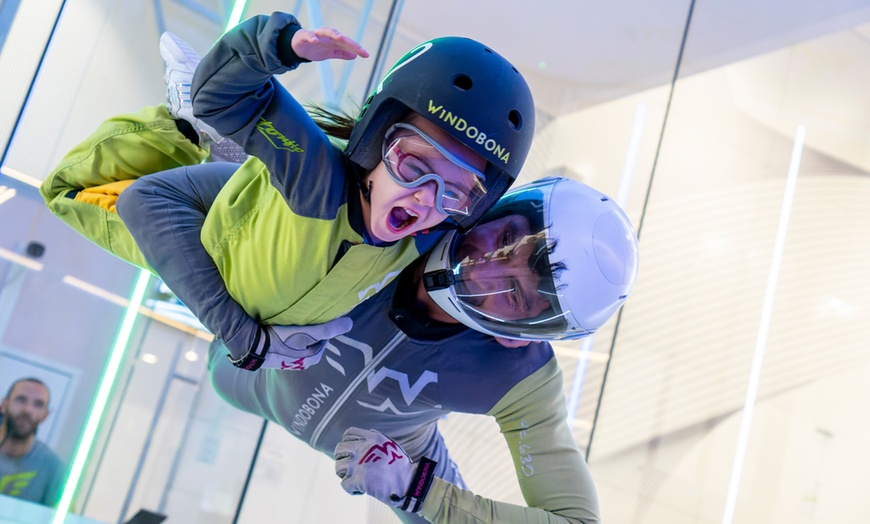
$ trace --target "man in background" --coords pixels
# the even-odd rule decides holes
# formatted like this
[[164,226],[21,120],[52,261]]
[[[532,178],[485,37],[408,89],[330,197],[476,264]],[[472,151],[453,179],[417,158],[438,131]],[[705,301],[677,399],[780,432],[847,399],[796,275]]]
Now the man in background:
[[62,490],[66,469],[62,461],[47,445],[36,439],[37,428],[47,418],[50,393],[45,383],[36,378],[29,377],[20,379],[13,383],[0,404],[0,414],[2,421],[0,428],[0,494],[15,497],[49,506],[56,505]]

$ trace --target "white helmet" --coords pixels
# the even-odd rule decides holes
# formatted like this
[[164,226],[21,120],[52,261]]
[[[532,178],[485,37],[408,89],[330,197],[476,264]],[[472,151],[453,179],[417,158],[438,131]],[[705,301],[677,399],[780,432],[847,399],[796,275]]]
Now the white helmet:
[[467,233],[449,232],[432,251],[425,267],[424,282],[430,295],[443,310],[462,323],[481,332],[514,339],[551,340],[579,338],[594,333],[615,313],[629,295],[636,279],[638,260],[637,236],[623,210],[607,196],[575,180],[551,177],[515,188],[502,197],[484,216],[476,227]]

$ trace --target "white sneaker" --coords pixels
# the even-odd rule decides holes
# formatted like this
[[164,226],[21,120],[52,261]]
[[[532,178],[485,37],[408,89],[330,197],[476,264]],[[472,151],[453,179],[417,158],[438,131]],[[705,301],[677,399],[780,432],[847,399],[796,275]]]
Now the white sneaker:
[[199,146],[205,148],[223,139],[215,129],[198,119],[193,115],[191,99],[191,83],[193,74],[201,58],[189,45],[170,32],[164,32],[160,38],[160,52],[165,62],[165,72],[164,79],[166,84],[167,94],[166,106],[172,118],[184,120],[190,123],[200,136]]

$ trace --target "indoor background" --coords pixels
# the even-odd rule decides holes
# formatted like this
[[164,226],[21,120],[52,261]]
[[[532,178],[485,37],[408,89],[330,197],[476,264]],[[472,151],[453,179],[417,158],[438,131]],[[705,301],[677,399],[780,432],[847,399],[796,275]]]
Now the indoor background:
[[[553,0],[533,3],[502,0],[250,0],[0,0],[0,390],[22,374],[41,376],[52,385],[52,414],[38,435],[73,465],[65,506],[59,512],[0,498],[1,522],[124,522],[142,508],[168,516],[167,523],[397,523],[380,502],[343,493],[330,460],[299,443],[284,430],[232,408],[214,395],[203,362],[211,338],[155,280],[90,244],[48,212],[36,188],[66,152],[108,117],[163,102],[164,88],[158,37],[166,29],[178,34],[202,54],[237,18],[280,10],[296,13],[305,27],[332,26],[356,39],[373,54],[368,60],[305,65],[279,79],[299,99],[354,111],[389,64],[422,40],[445,35],[469,36],[484,42],[514,63],[530,82],[537,108],[537,136],[521,182],[555,174],[576,178],[612,196],[623,205],[639,233],[641,261],[636,289],[620,313],[591,339],[556,345],[564,373],[569,420],[597,484],[605,523],[870,523],[870,346],[870,0]],[[470,489],[487,497],[523,504],[509,456],[495,422],[484,417],[450,416],[441,425]]]

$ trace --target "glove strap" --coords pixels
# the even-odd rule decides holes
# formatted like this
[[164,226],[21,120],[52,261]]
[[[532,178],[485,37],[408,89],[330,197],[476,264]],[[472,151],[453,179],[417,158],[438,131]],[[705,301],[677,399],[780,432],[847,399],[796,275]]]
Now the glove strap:
[[408,511],[413,502],[413,509],[409,510],[413,513],[419,512],[425,498],[430,488],[434,478],[434,473],[437,462],[423,456],[419,462],[408,493],[401,509],[404,511]]
[[[231,363],[236,367],[252,371],[259,369],[263,364],[265,360],[265,356],[270,345],[270,336],[267,330],[260,328],[257,331],[252,347],[245,355],[237,359],[233,359],[232,355],[227,355]],[[263,339],[261,344],[261,338]]]

